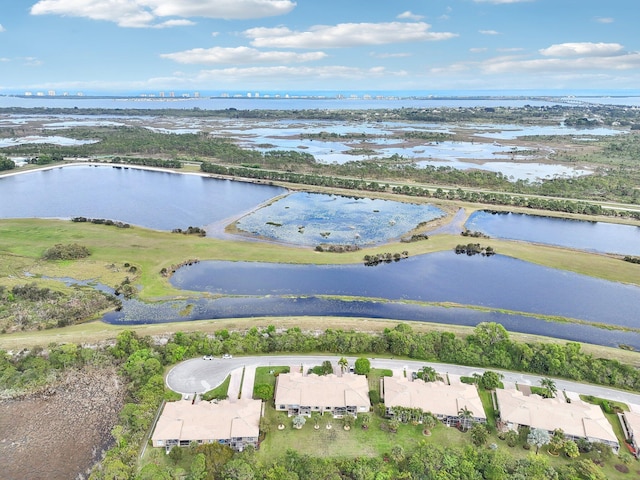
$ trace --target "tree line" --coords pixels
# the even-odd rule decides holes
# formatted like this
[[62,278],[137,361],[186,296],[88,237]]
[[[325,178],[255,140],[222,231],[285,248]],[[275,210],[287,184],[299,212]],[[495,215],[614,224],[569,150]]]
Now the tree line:
[[[637,369],[614,360],[598,359],[581,351],[579,344],[571,342],[565,344],[523,343],[512,341],[503,326],[493,323],[481,323],[465,338],[446,332],[417,333],[407,324],[399,324],[378,334],[328,329],[321,333],[305,333],[296,327],[281,331],[272,326],[262,329],[252,328],[245,332],[233,332],[223,329],[209,334],[201,332],[178,332],[162,344],[127,330],[120,332],[112,346],[88,348],[72,344],[50,345],[47,351],[37,348],[12,355],[0,350],[0,384],[5,392],[10,391],[17,395],[42,389],[57,375],[68,368],[81,368],[91,365],[117,365],[128,386],[127,399],[118,424],[113,430],[114,444],[91,475],[91,479],[132,478],[162,478],[153,467],[146,467],[136,474],[138,449],[162,400],[175,398],[173,394],[165,392],[163,373],[165,367],[186,359],[206,354],[219,355],[223,353],[254,354],[277,352],[321,352],[345,354],[390,354],[417,359],[510,369],[568,378],[636,390],[640,387],[640,374]],[[524,462],[504,455],[494,458],[495,452],[487,449],[474,450],[419,444],[414,451],[390,463],[381,458],[343,459],[302,458],[295,452],[288,452],[284,460],[259,465],[251,461],[252,453],[242,454],[226,453],[220,465],[221,446],[194,447],[193,460],[201,466],[200,475],[188,478],[335,478],[316,475],[315,468],[321,464],[325,472],[334,472],[336,479],[369,478],[353,475],[371,466],[389,474],[386,478],[430,478],[437,455],[454,455],[459,459],[472,452],[472,461],[461,470],[462,465],[448,467],[454,478],[504,478],[540,465],[531,457]],[[578,462],[561,468],[570,469],[574,476],[566,476],[545,464],[550,476],[537,477],[521,476],[516,478],[576,478],[574,469],[586,467]],[[283,463],[299,477],[270,477],[267,472],[282,472]],[[253,472],[251,477],[235,477],[237,469]],[[504,476],[493,477],[487,472],[498,467]],[[288,465],[286,458],[296,458],[295,465]]]

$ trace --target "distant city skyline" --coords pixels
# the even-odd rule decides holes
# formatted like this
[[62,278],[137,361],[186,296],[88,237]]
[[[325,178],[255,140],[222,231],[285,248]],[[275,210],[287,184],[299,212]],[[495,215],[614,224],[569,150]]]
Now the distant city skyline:
[[282,95],[316,91],[365,92],[374,96],[383,91],[437,92],[442,91],[561,91],[567,93],[588,90],[609,92],[640,89],[640,41],[628,1],[562,0],[360,0],[155,0],[31,0],[6,2],[0,14],[0,94],[68,95],[105,93],[160,96],[205,95]]

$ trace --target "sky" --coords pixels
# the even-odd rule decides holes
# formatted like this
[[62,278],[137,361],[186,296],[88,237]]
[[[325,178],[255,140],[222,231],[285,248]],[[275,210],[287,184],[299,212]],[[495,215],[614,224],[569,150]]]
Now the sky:
[[332,91],[548,91],[614,91],[640,88],[640,37],[637,33],[639,0],[12,0],[0,0],[0,93],[51,90],[61,92],[128,92],[153,95],[161,91],[241,92]]

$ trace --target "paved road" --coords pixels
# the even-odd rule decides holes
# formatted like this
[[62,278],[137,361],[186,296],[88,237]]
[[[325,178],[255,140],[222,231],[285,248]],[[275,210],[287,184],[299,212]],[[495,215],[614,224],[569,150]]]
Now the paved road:
[[[188,360],[177,365],[168,373],[166,380],[167,386],[174,391],[185,394],[202,393],[217,387],[233,370],[245,368],[245,380],[242,391],[248,394],[251,390],[256,366],[305,365],[305,368],[320,364],[327,359],[335,365],[341,356],[270,356],[238,357],[230,359],[222,359],[204,360],[200,358]],[[588,394],[629,404],[632,410],[640,412],[640,394],[610,388],[558,379],[554,379],[559,392],[565,390],[569,393]],[[448,373],[458,376],[470,376],[474,373],[482,374],[485,369],[474,367],[416,361],[401,360],[390,358],[371,358],[371,367],[389,369],[400,372],[406,368],[409,371],[415,371],[426,365],[433,367],[438,372],[444,374]],[[504,376],[504,383],[539,386],[541,376],[515,372],[500,371]],[[351,365],[358,357],[346,357]],[[247,377],[246,371],[254,371]]]

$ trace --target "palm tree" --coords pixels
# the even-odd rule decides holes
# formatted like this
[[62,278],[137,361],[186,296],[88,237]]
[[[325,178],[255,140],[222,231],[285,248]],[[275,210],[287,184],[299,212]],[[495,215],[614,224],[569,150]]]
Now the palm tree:
[[364,430],[368,429],[371,418],[372,417],[368,414],[364,414],[360,415],[362,427]]
[[464,407],[459,410],[458,414],[460,418],[461,422],[460,423],[462,430],[466,432],[469,428],[473,418],[473,412],[467,408],[466,404]]
[[540,380],[540,385],[545,390],[543,394],[545,398],[554,398],[557,392],[557,388],[555,382],[551,379],[547,377]]
[[430,435],[431,434],[431,430],[435,427],[437,423],[437,419],[430,413],[426,413],[423,419],[424,431],[426,435]]
[[345,357],[341,357],[338,361],[338,364],[340,368],[343,374],[348,367],[348,361]]
[[296,429],[301,429],[304,425],[306,422],[306,418],[302,415],[298,415],[293,418],[293,424]]
[[432,367],[428,366],[424,366],[423,368],[418,371],[417,377],[421,379],[426,382],[432,382],[436,381],[437,377],[437,373],[435,369]]

